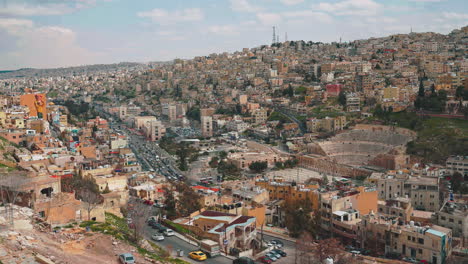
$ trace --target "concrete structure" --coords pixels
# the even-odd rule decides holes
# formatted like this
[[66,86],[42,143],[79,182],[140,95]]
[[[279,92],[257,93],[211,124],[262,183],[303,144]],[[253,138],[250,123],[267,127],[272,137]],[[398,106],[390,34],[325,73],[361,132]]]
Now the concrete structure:
[[276,153],[270,152],[237,152],[233,153],[229,153],[227,157],[228,162],[232,164],[241,169],[247,169],[251,163],[256,162],[267,162],[268,166],[274,166],[276,162],[285,160],[285,158],[280,155]]
[[341,130],[345,127],[346,123],[346,117],[344,116],[339,116],[334,118],[326,117],[322,119],[317,119],[315,118],[307,120],[306,124],[307,126],[307,130],[312,133],[317,132],[329,132]]
[[213,123],[212,116],[201,116],[201,120],[202,134],[203,137],[212,137],[213,135]]
[[468,176],[468,155],[467,157],[459,156],[455,156],[453,157],[449,157],[446,162],[447,171],[451,174],[455,173],[453,172],[458,172],[464,176]]
[[255,217],[223,213],[224,212],[209,211],[205,211],[198,214],[194,215],[187,221],[181,224],[190,229],[196,234],[208,239],[218,242],[223,251],[227,253],[233,248],[241,249],[241,251],[257,247],[259,243],[256,239],[257,232],[256,227],[256,221]]
[[430,177],[413,177],[407,174],[401,172],[391,173],[384,175],[383,174],[381,179],[377,180],[377,188],[379,195],[379,199],[384,200],[390,200],[399,197],[407,197],[411,199],[411,203],[414,208],[420,210],[425,210],[434,212],[440,210],[439,187],[439,179]]
[[263,108],[259,108],[261,109],[255,109],[252,113],[253,118],[254,116],[254,123],[257,124],[262,124],[266,123],[268,117],[267,112],[267,110]]
[[364,217],[360,223],[359,236],[361,247],[368,248],[375,247],[380,244],[384,249],[385,253],[390,254],[396,254],[405,257],[428,261],[434,264],[444,264],[447,258],[451,255],[452,249],[452,230],[439,226],[423,227],[415,226],[412,222],[408,225],[401,225],[396,221],[389,219],[387,220],[379,215],[372,214]]
[[346,108],[348,112],[359,112],[360,110],[360,98],[358,94],[354,93],[347,93],[346,96]]
[[435,223],[443,227],[449,228],[453,231],[453,236],[461,238],[463,248],[467,245],[468,241],[468,206],[464,200],[458,201],[460,202],[448,200],[447,199],[439,211],[435,215]]

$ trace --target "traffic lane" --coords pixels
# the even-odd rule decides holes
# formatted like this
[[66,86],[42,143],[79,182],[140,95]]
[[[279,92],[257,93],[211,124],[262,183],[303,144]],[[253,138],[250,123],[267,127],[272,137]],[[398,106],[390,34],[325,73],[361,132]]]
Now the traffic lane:
[[276,237],[269,235],[268,235],[264,233],[263,236],[265,241],[278,240],[282,242],[284,248],[290,248],[294,249],[295,247],[295,243],[291,241],[282,239],[283,238]]
[[[157,233],[158,231],[148,226],[145,233],[147,239],[148,239],[160,246],[167,251],[170,247],[172,251],[170,256],[176,256],[178,248],[183,251],[184,255],[182,258],[186,261],[193,263],[201,263],[188,258],[188,253],[194,250],[198,250],[198,247],[187,242],[177,237],[178,236],[167,237],[162,241],[157,241],[151,240],[151,235]],[[216,263],[227,264],[232,264],[232,260],[227,258],[223,256],[218,256],[213,258],[209,258],[202,263],[218,264]]]

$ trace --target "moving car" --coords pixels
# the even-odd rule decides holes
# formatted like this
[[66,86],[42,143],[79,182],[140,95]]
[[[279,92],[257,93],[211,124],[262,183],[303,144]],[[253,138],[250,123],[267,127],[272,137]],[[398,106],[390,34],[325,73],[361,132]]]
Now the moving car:
[[192,251],[188,254],[189,258],[191,258],[195,260],[202,261],[207,259],[207,255],[201,251]]
[[157,234],[157,233],[153,235],[152,236],[151,238],[156,241],[162,241],[164,240],[164,236],[160,234]]
[[136,261],[134,257],[131,253],[125,253],[120,255],[119,256],[119,260],[121,264],[132,264],[136,263]]
[[174,236],[175,234],[173,230],[172,229],[168,229],[164,231],[164,235],[169,237],[170,236]]

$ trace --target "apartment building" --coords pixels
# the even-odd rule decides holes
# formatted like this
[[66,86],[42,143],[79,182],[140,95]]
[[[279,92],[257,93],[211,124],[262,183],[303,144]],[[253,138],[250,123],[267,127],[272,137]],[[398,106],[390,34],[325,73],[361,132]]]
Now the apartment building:
[[454,157],[449,157],[446,162],[446,168],[448,173],[452,174],[456,172],[460,173],[464,176],[468,176],[468,156],[464,157],[465,156],[452,156]]
[[348,112],[356,112],[360,111],[360,98],[358,94],[354,93],[349,93],[347,94],[346,95],[346,108]]
[[[365,215],[377,211],[377,191],[373,188],[358,187],[354,188],[340,188],[339,190],[331,191],[327,191],[320,194],[321,228],[326,231],[333,231],[334,228],[341,232],[347,233],[353,236],[344,236],[350,238],[356,238],[355,225],[358,221],[359,215]],[[341,227],[334,227],[334,221],[336,222],[337,216],[344,217],[340,218],[340,222],[346,220],[352,221],[341,224],[337,224]]]
[[443,227],[449,228],[453,231],[453,236],[461,238],[462,244],[464,247],[468,242],[468,206],[464,200],[459,201],[447,200],[441,208],[435,215],[435,223]]
[[213,135],[213,123],[212,116],[201,116],[201,120],[202,134],[203,137],[212,137]]
[[324,117],[326,118],[320,119],[314,118],[307,120],[306,124],[308,131],[313,133],[316,132],[322,132],[320,131],[327,132],[343,130],[346,124],[346,116],[339,116],[334,118],[328,117]]
[[393,255],[421,260],[435,264],[444,264],[452,252],[452,230],[437,225],[423,227],[417,226],[412,222],[407,225],[399,223],[393,219],[390,219],[378,214],[371,214],[363,217],[360,223],[358,236],[360,241],[361,247],[368,248],[374,248],[379,245],[383,247],[386,254]]
[[377,188],[380,200],[390,200],[399,197],[407,197],[411,199],[412,206],[416,209],[430,211],[437,211],[440,209],[439,186],[439,179],[431,177],[416,177],[405,174],[400,171],[398,172],[393,172],[390,174],[385,174],[380,176],[381,178],[377,180]]
[[252,114],[254,121],[255,124],[265,124],[267,120],[268,116],[267,114],[267,110],[263,108],[259,108],[252,111]]

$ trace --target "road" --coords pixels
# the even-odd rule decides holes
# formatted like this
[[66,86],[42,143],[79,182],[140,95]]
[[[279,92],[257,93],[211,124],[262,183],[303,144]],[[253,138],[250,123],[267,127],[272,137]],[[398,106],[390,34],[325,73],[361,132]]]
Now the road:
[[297,124],[298,124],[299,128],[303,134],[307,133],[307,129],[304,127],[303,122],[302,122],[295,117],[295,116],[291,114],[287,111],[286,110],[279,107],[274,107],[275,111],[277,111],[284,115]]
[[[177,250],[180,249],[184,251],[184,255],[182,258],[186,261],[193,263],[201,263],[188,258],[187,256],[190,251],[197,250],[198,246],[189,243],[183,240],[176,236],[169,237],[165,237],[165,241],[157,241],[151,240],[151,235],[156,234],[157,230],[153,229],[149,226],[146,226],[145,231],[145,235],[147,239],[152,241],[163,248],[167,250],[170,248],[172,252],[171,256],[175,256],[177,254]],[[203,263],[216,264],[218,263],[223,264],[232,264],[232,260],[226,257],[222,256],[215,256],[217,257],[207,259],[206,261],[203,261]]]

